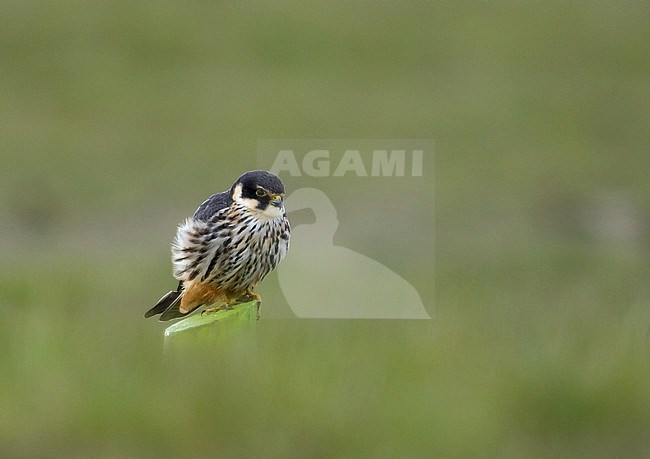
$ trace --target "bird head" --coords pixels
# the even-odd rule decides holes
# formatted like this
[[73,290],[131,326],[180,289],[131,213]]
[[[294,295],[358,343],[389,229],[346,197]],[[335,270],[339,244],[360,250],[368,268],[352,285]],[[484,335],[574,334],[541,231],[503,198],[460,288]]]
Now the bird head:
[[270,172],[262,170],[253,170],[245,173],[236,180],[231,189],[231,198],[236,202],[255,212],[262,214],[269,218],[275,218],[284,214],[284,200],[285,192],[283,183],[278,177]]

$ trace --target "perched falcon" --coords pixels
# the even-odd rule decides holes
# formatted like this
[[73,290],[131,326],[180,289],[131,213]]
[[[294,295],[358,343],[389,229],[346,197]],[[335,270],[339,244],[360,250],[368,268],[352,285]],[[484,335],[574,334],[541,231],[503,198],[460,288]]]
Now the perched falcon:
[[155,306],[145,313],[145,318],[160,314],[160,320],[164,321],[185,316],[201,306],[218,305],[205,311],[211,312],[229,308],[243,298],[261,300],[253,290],[257,285],[285,257],[290,241],[290,228],[283,203],[285,192],[283,184],[277,176],[267,171],[255,170],[243,174],[233,185],[230,190],[214,194],[199,206],[194,215],[179,226],[172,248],[172,257],[175,278],[179,280],[178,288],[162,297]]

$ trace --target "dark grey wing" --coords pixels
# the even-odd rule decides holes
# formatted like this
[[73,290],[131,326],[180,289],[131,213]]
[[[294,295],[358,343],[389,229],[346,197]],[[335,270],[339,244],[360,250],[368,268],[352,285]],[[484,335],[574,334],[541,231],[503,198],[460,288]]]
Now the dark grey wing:
[[194,214],[193,218],[202,221],[207,221],[215,214],[222,209],[228,206],[232,201],[229,190],[213,195],[201,204]]
[[183,285],[182,281],[180,281],[176,290],[174,291],[170,291],[159,300],[156,305],[146,312],[144,316],[146,318],[159,314],[164,313],[172,304],[179,303],[182,296],[183,289]]
[[203,304],[200,304],[193,308],[189,311],[183,314],[180,310],[181,299],[179,299],[170,304],[164,312],[163,311],[158,320],[162,322],[167,321],[173,319],[183,317],[188,315]]

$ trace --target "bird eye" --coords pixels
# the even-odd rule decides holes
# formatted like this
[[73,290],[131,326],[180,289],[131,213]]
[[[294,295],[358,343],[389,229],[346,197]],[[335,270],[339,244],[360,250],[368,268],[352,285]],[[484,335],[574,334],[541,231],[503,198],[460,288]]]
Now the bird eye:
[[266,195],[266,194],[262,189],[258,189],[256,190],[256,194],[258,197],[262,197]]

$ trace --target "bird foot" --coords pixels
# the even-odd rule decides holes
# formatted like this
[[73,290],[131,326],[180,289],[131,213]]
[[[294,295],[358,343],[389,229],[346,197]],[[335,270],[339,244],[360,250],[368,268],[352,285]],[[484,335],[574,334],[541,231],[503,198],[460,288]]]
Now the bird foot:
[[252,289],[248,289],[245,294],[251,299],[255,300],[256,302],[256,320],[259,320],[261,316],[261,307],[262,297],[258,294],[252,291]]
[[236,305],[253,300],[256,302],[256,320],[259,320],[261,316],[261,296],[249,290],[247,290],[245,294],[240,297],[236,299],[231,299],[227,302],[215,307],[207,308],[201,312],[201,316],[218,312],[224,310],[231,310]]
[[218,312],[222,310],[228,310],[232,309],[232,305],[228,303],[226,303],[216,307],[208,308],[201,312],[201,316],[205,315],[206,314],[210,314]]
[[262,297],[258,294],[252,291],[252,289],[248,289],[246,292],[246,294],[248,297],[257,301],[260,302],[262,301]]

